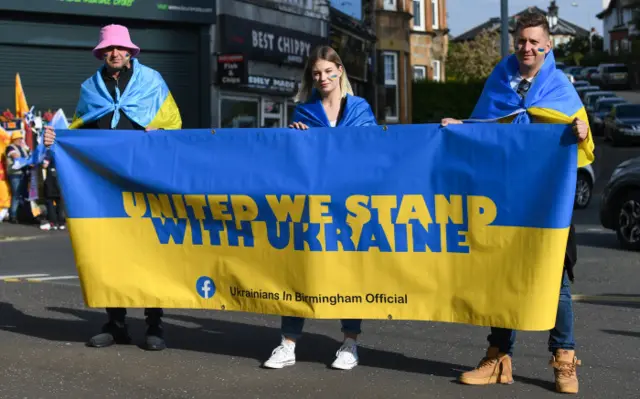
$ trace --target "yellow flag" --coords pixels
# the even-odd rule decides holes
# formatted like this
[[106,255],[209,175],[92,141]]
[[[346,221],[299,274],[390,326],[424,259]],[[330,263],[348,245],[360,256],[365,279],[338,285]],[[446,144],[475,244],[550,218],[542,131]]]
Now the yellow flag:
[[23,118],[25,114],[29,111],[29,109],[24,91],[22,87],[21,81],[19,73],[17,73],[16,76],[15,90],[16,112],[16,118]]

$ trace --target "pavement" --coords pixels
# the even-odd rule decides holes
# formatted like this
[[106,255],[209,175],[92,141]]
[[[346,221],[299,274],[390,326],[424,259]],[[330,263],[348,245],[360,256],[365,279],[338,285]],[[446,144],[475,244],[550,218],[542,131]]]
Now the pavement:
[[[41,232],[38,228],[0,224],[0,399],[79,398],[296,398],[414,398],[556,398],[546,345],[547,333],[519,333],[514,359],[515,384],[506,386],[469,387],[457,384],[454,379],[462,371],[472,369],[484,354],[488,329],[460,324],[407,321],[364,321],[359,351],[361,365],[348,372],[329,369],[341,339],[339,321],[308,320],[304,336],[298,344],[296,365],[282,370],[266,370],[259,367],[279,342],[279,317],[236,312],[168,310],[165,317],[168,349],[161,352],[148,352],[139,348],[145,332],[141,309],[130,310],[133,345],[97,349],[85,348],[85,341],[98,331],[106,317],[101,309],[89,309],[84,305],[68,234],[62,231]],[[638,286],[640,255],[620,249],[614,233],[603,229],[598,222],[598,196],[615,166],[624,159],[640,155],[640,148],[613,148],[598,141],[596,192],[589,207],[573,213],[578,232],[579,260],[573,287],[577,354],[584,364],[578,369],[581,386],[580,398],[640,398],[640,290]]]

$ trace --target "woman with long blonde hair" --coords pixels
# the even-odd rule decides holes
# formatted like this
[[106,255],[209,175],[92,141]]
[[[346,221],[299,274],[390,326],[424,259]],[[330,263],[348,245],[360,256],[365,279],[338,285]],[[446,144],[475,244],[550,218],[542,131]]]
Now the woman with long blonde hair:
[[[312,50],[305,66],[301,87],[295,99],[298,103],[290,127],[303,130],[315,127],[335,127],[368,126],[377,125],[375,117],[368,103],[364,99],[354,95],[341,59],[335,50],[328,46],[321,46]],[[278,369],[295,364],[295,343],[302,334],[305,318],[283,316],[281,326],[282,340],[280,345],[274,349],[270,358],[264,363],[264,367]],[[356,337],[361,333],[361,320],[357,319],[341,319],[344,336],[343,343],[336,353],[336,358],[332,365],[333,369],[350,370],[358,364]]]

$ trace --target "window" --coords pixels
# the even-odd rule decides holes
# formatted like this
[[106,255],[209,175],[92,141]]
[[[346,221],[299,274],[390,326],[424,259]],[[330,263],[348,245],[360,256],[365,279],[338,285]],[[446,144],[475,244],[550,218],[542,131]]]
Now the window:
[[258,121],[259,109],[258,99],[227,97],[223,97],[220,102],[220,127],[225,128],[255,128],[259,127]]
[[437,82],[441,81],[441,75],[440,71],[441,67],[441,63],[439,60],[435,60],[430,64],[432,65],[433,73],[433,81],[437,81]]
[[390,121],[397,121],[399,114],[398,105],[399,101],[398,92],[398,57],[397,53],[391,52],[383,52],[384,62],[385,92],[385,120]]
[[397,10],[397,7],[396,0],[382,0],[384,1],[383,6],[384,10],[395,11]]
[[439,29],[439,8],[438,4],[439,0],[431,0],[432,20],[432,28],[435,29]]
[[426,73],[426,66],[415,66],[413,67],[413,71],[414,81],[416,81],[425,80],[427,76]]
[[413,30],[425,31],[425,25],[424,20],[425,16],[424,9],[424,0],[413,0]]

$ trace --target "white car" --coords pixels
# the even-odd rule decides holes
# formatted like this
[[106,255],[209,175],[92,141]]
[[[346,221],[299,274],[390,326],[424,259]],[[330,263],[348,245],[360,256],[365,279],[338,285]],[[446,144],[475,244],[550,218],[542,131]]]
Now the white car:
[[589,204],[592,197],[593,188],[596,180],[595,173],[591,164],[578,169],[574,205],[574,209],[585,209]]
[[569,80],[572,84],[576,81],[574,76],[572,74],[568,73],[565,72],[565,74]]

